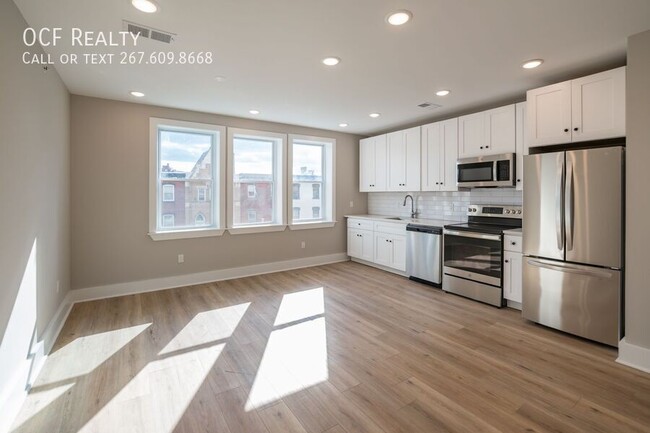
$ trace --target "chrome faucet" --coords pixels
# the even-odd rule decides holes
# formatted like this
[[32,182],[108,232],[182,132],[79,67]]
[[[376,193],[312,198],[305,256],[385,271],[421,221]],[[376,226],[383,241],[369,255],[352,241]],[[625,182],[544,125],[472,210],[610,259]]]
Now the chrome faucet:
[[416,218],[418,214],[417,210],[415,210],[414,205],[414,200],[412,195],[408,194],[407,194],[404,199],[403,206],[406,206],[407,199],[410,198],[411,200],[411,218]]

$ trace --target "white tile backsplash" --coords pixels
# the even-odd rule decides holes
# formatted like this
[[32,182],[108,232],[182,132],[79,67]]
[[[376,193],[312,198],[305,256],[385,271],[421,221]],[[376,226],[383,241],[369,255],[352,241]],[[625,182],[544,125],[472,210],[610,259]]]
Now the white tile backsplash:
[[404,207],[403,205],[405,194],[411,194],[415,199],[420,218],[442,219],[460,221],[467,221],[467,208],[469,204],[522,205],[522,192],[511,189],[502,188],[500,189],[473,189],[468,191],[450,192],[417,192],[413,193],[405,192],[368,193],[368,213],[371,214],[410,217],[410,199]]

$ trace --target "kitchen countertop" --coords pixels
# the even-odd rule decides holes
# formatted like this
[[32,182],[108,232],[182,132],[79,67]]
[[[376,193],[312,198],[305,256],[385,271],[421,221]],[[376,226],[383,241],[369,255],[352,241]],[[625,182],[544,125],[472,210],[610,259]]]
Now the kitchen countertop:
[[522,228],[518,228],[514,229],[504,230],[504,234],[506,235],[521,236],[522,236],[523,233]]
[[434,227],[439,227],[441,228],[449,224],[459,223],[459,221],[438,219],[416,218],[401,217],[386,215],[369,215],[345,215],[346,218],[366,219],[370,220],[406,224],[411,223]]

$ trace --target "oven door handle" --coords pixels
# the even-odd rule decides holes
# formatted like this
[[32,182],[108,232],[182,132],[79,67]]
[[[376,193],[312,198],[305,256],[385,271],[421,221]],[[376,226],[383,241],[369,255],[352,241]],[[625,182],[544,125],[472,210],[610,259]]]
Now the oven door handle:
[[501,235],[482,234],[473,232],[459,231],[449,230],[445,229],[443,233],[449,235],[464,237],[470,238],[483,239],[488,240],[501,241]]

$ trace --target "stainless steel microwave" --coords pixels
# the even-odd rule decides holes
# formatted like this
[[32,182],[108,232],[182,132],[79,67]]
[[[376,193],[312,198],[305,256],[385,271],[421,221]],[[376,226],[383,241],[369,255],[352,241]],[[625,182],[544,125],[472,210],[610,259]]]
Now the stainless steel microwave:
[[457,159],[457,183],[458,187],[482,188],[493,187],[515,187],[515,162],[516,158],[514,153],[503,154]]

